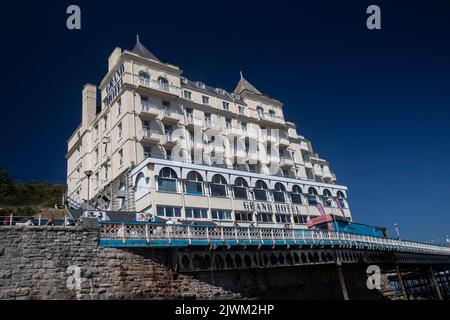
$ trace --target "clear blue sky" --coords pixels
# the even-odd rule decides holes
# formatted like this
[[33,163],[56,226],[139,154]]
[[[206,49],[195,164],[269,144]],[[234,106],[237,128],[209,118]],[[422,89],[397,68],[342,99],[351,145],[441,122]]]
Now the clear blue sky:
[[[108,56],[115,46],[131,49],[135,41],[135,33],[139,33],[144,44],[163,61],[179,65],[187,77],[232,91],[239,78],[239,70],[261,91],[284,102],[285,117],[299,125],[299,132],[311,140],[316,152],[329,161],[341,184],[348,185],[350,204],[356,221],[391,227],[394,222],[399,223],[402,237],[425,241],[443,237],[450,232],[450,213],[448,199],[450,192],[450,2],[445,0],[425,1],[306,1],[295,5],[288,2],[222,1],[129,1],[75,1],[82,9],[82,31],[68,31],[65,26],[67,1],[41,1],[28,4],[1,1],[0,18],[2,75],[0,166],[6,168],[14,178],[28,181],[33,179],[63,182],[66,174],[66,140],[81,121],[81,88],[87,82],[98,84],[106,72]],[[369,4],[378,4],[382,11],[382,31],[370,31],[365,28],[366,9]]]

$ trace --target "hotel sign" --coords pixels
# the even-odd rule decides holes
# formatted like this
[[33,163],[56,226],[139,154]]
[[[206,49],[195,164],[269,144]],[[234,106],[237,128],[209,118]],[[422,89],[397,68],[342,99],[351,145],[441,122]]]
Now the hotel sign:
[[106,101],[107,106],[109,107],[114,99],[118,96],[123,87],[123,77],[125,69],[125,68],[124,64],[121,64],[115,72],[110,78],[108,82],[107,81],[106,90],[107,94]]
[[279,204],[275,204],[263,202],[251,202],[247,201],[243,203],[243,205],[245,210],[253,212],[267,213],[286,214],[301,214],[299,206],[295,205]]

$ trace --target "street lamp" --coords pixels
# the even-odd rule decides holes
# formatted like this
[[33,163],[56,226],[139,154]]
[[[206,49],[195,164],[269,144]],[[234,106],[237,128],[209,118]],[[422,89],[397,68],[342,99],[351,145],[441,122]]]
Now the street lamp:
[[401,240],[399,232],[398,225],[399,224],[395,223],[393,225],[396,231],[398,240]]
[[[87,194],[88,206],[89,207],[90,207],[90,178],[93,174],[93,171],[89,170],[84,172],[86,176],[88,179],[88,190]],[[87,208],[89,209],[90,209],[90,208]]]

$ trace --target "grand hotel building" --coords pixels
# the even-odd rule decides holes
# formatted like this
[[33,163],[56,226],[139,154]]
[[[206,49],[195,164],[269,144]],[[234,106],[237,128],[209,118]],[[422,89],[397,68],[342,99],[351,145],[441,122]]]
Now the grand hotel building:
[[69,202],[76,207],[87,201],[98,209],[144,212],[160,218],[188,222],[231,224],[247,225],[251,223],[261,226],[284,226],[289,223],[293,228],[305,228],[308,220],[322,214],[330,214],[351,219],[345,186],[337,185],[335,174],[330,170],[329,163],[314,153],[310,141],[298,133],[295,124],[285,120],[282,103],[260,92],[242,76],[233,93],[182,77],[180,67],[162,62],[138,41],[132,51],[115,48],[109,58],[107,74],[99,85],[100,95],[98,100],[97,86],[86,84],[82,93],[82,121],[68,141],[67,168]]

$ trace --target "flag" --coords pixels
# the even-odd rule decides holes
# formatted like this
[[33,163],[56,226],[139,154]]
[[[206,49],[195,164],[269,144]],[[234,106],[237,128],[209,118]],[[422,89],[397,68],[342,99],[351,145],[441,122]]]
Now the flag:
[[320,215],[325,216],[326,214],[324,208],[321,203],[317,202],[316,205],[317,208],[320,214]]

